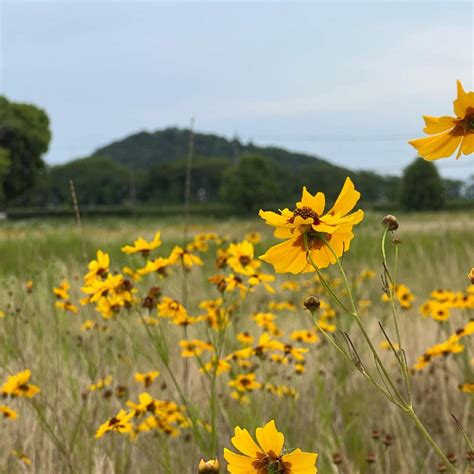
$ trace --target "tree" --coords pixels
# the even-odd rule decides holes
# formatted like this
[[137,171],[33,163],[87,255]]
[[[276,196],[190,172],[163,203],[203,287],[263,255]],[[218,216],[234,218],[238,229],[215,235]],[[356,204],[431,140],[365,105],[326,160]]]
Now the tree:
[[405,168],[402,180],[400,203],[405,210],[436,210],[442,208],[444,204],[444,190],[442,181],[434,164],[418,157],[412,164]]
[[8,170],[5,175],[3,189],[6,199],[11,200],[20,196],[33,187],[38,173],[44,166],[42,155],[47,151],[51,137],[49,126],[49,119],[44,111],[32,105],[10,102],[4,97],[0,96],[0,148],[7,150],[8,154],[3,154],[4,159],[6,155],[9,161]]
[[267,159],[257,155],[244,155],[238,162],[227,170],[224,175],[221,187],[221,195],[225,201],[248,212],[252,211],[260,207],[266,203],[276,198],[277,188],[275,181],[274,171],[270,163]]

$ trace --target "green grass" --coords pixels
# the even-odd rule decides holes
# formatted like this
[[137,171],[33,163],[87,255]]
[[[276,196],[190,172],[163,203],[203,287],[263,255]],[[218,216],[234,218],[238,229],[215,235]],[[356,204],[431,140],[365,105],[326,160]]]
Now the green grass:
[[[71,220],[37,220],[2,222],[0,229],[0,250],[3,260],[0,269],[0,308],[8,315],[0,321],[0,383],[7,374],[29,367],[42,392],[31,404],[20,399],[9,403],[21,413],[17,421],[0,421],[0,472],[13,473],[25,470],[19,461],[9,454],[13,448],[24,452],[33,460],[33,472],[150,473],[195,473],[200,456],[206,454],[193,437],[170,438],[161,434],[141,437],[134,443],[114,433],[95,441],[94,430],[124,404],[113,396],[105,400],[99,393],[88,393],[87,385],[108,374],[114,377],[113,387],[124,384],[129,390],[128,398],[136,400],[140,389],[133,380],[134,371],[161,370],[161,376],[149,390],[156,398],[179,400],[178,394],[136,312],[119,316],[116,320],[102,321],[92,307],[82,307],[76,316],[55,309],[51,290],[65,277],[71,284],[71,298],[76,304],[81,296],[80,287],[88,262],[99,248],[110,253],[114,269],[142,264],[141,258],[125,256],[119,249],[139,236],[149,238],[160,229],[163,243],[156,254],[167,255],[174,245],[182,243],[183,220],[179,218],[85,219],[81,230]],[[300,394],[297,400],[254,392],[249,405],[241,405],[230,398],[225,375],[218,381],[219,409],[218,454],[222,462],[222,447],[229,446],[234,425],[253,429],[274,418],[285,435],[287,447],[319,452],[319,473],[436,473],[437,459],[402,412],[374,391],[372,387],[335,352],[334,348],[321,340],[306,356],[306,373],[297,377],[289,367],[279,367],[262,359],[256,369],[259,379],[294,386]],[[400,228],[397,234],[401,239],[399,277],[417,296],[414,308],[399,314],[402,335],[410,364],[428,347],[443,339],[473,315],[459,310],[443,325],[422,318],[416,310],[433,289],[440,287],[463,291],[467,284],[466,276],[474,261],[474,212],[399,215]],[[462,467],[467,447],[449,415],[454,412],[466,428],[472,425],[470,396],[459,392],[456,385],[472,377],[472,343],[467,340],[465,352],[440,362],[413,378],[415,407],[444,450],[455,452]],[[382,321],[393,337],[389,306],[381,302],[381,214],[372,213],[365,218],[343,262],[351,280],[362,268],[376,269],[377,278],[356,288],[357,296],[374,302],[364,320],[376,345],[383,340],[377,321]],[[312,327],[301,301],[313,290],[304,288],[299,293],[278,291],[274,297],[260,290],[249,295],[236,314],[227,334],[227,352],[237,347],[232,335],[244,328],[257,335],[261,332],[248,316],[265,309],[269,299],[289,300],[297,305],[298,311],[278,314],[278,323],[287,338],[293,329]],[[211,230],[238,240],[250,231],[262,232],[263,239],[256,249],[257,256],[275,242],[270,228],[256,219],[192,219],[189,234]],[[193,316],[199,314],[198,301],[219,296],[206,278],[215,272],[212,255],[205,255],[203,268],[193,269],[188,278],[188,309]],[[190,362],[189,398],[205,421],[209,421],[208,387],[194,360]],[[174,326],[164,325],[172,372],[182,381],[184,364],[176,344],[183,334]],[[360,356],[371,371],[375,370],[368,350],[347,315],[338,314],[338,327],[348,331]],[[151,277],[141,284],[142,292],[156,283],[171,297],[182,299],[182,274],[178,272],[158,283]],[[80,332],[80,323],[91,318],[108,327],[108,332]],[[371,437],[373,428],[394,436],[389,448]],[[189,328],[190,337],[210,337],[202,324]],[[397,373],[393,357],[390,353],[381,353],[392,374]],[[330,461],[334,453],[340,453],[344,463],[338,468]],[[24,284],[30,278],[34,283],[33,293],[26,293]],[[374,466],[365,462],[368,452],[377,456]],[[302,284],[312,278],[311,274],[293,277]],[[278,276],[275,287],[292,276]],[[333,267],[325,273],[338,276]]]

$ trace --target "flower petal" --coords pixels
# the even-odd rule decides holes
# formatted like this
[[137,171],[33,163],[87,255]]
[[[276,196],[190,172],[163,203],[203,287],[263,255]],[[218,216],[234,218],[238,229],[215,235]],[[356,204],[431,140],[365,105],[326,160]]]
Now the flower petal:
[[256,430],[256,437],[264,453],[275,459],[280,455],[284,442],[284,435],[276,430],[276,426],[274,420],[272,420],[263,427]]
[[235,429],[235,434],[231,441],[235,448],[244,454],[251,457],[255,458],[257,457],[257,453],[261,453],[261,449],[259,447],[252,438],[250,434],[246,429],[241,429],[238,425]]

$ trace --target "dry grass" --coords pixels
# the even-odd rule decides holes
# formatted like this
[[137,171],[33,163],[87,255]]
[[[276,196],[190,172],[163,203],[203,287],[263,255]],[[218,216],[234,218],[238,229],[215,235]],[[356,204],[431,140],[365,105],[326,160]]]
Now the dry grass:
[[[80,331],[81,321],[98,318],[92,307],[83,307],[77,316],[55,309],[51,289],[65,277],[72,283],[71,298],[77,303],[87,259],[92,259],[97,248],[110,252],[115,269],[134,261],[120,253],[120,247],[140,235],[150,238],[156,229],[161,229],[164,243],[159,253],[166,254],[181,238],[180,220],[163,221],[127,221],[85,222],[83,236],[68,222],[47,223],[21,222],[0,227],[1,275],[1,308],[8,315],[0,321],[0,380],[10,373],[29,367],[43,392],[31,402],[13,400],[21,415],[15,422],[0,421],[0,472],[149,473],[197,473],[197,463],[202,452],[189,434],[173,438],[158,434],[140,438],[134,443],[114,433],[96,441],[93,433],[102,422],[116,413],[122,403],[113,396],[105,400],[98,392],[88,393],[87,385],[106,375],[113,375],[115,385],[128,386],[130,399],[136,399],[140,389],[133,380],[133,373],[158,368],[163,374],[148,391],[160,399],[179,399],[136,313],[107,322],[108,332],[92,331],[86,334]],[[271,366],[267,360],[259,362],[259,378],[294,386],[300,394],[297,400],[255,392],[247,406],[230,399],[226,375],[220,384],[219,457],[236,424],[252,429],[273,418],[286,438],[286,446],[319,452],[318,466],[321,473],[435,473],[438,461],[407,417],[382,397],[326,343],[321,341],[308,352],[306,373],[298,376],[289,368]],[[402,216],[399,235],[402,239],[400,277],[418,297],[412,310],[400,312],[400,326],[410,364],[429,346],[444,338],[473,316],[460,310],[443,326],[419,316],[417,306],[437,287],[463,290],[467,284],[466,273],[474,261],[473,214],[440,214]],[[466,351],[434,365],[413,377],[415,408],[444,450],[456,453],[460,470],[469,468],[464,459],[467,448],[449,413],[455,413],[466,429],[472,428],[472,399],[457,390],[457,384],[472,376],[470,344],[466,341]],[[380,216],[368,216],[343,264],[352,277],[366,267],[380,272]],[[358,297],[374,302],[366,317],[370,335],[377,345],[383,338],[377,325],[380,320],[393,335],[388,306],[381,302],[381,285],[378,277],[358,288]],[[208,220],[190,225],[190,234],[210,230],[241,239],[247,231],[260,231],[264,236],[257,253],[271,244],[271,231],[256,220],[231,220],[224,222]],[[190,314],[198,314],[198,301],[219,296],[206,280],[215,271],[210,256],[202,269],[193,270],[188,281]],[[287,299],[297,304],[298,312],[278,314],[278,324],[286,335],[296,328],[311,328],[309,316],[301,307],[308,290],[296,293],[279,291],[275,299]],[[247,316],[265,307],[271,296],[260,290],[249,296],[235,317],[239,330],[260,331]],[[192,360],[189,396],[206,421],[209,417],[207,385]],[[176,344],[182,333],[170,326],[166,330],[173,372],[180,381],[184,366]],[[352,334],[355,346],[368,367],[372,367],[369,352],[346,316],[338,315],[337,325]],[[167,296],[181,298],[181,274],[177,272],[160,285]],[[388,447],[372,437],[372,429],[392,436],[394,442]],[[29,468],[9,453],[14,449],[26,453],[33,461]],[[392,353],[381,353],[393,375],[397,370]],[[207,338],[203,326],[190,328],[191,337]],[[344,460],[338,467],[330,461],[336,451]],[[31,278],[35,287],[30,295],[25,290],[25,281]],[[231,326],[228,333],[230,348],[236,328]],[[376,463],[366,463],[367,454],[374,453]],[[309,276],[297,276],[296,280],[303,283]],[[288,278],[279,276],[275,287]]]

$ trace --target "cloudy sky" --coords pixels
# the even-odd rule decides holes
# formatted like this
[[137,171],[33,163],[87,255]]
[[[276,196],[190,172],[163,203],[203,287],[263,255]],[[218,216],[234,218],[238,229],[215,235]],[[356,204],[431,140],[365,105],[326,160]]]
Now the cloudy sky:
[[[422,135],[422,114],[438,115],[451,114],[456,79],[462,79],[466,89],[473,90],[473,37],[474,5],[471,1],[323,2],[232,2],[86,1],[0,0],[0,93],[15,101],[32,102],[48,110],[54,134],[47,161],[54,164],[89,154],[95,148],[142,129],[153,130],[173,125],[186,127],[195,116],[197,130],[205,131],[316,154],[346,167],[372,169],[386,173],[398,173],[414,156],[414,151],[405,141]],[[444,176],[461,177],[474,173],[474,159],[466,157],[457,162],[444,159],[437,163]]]

